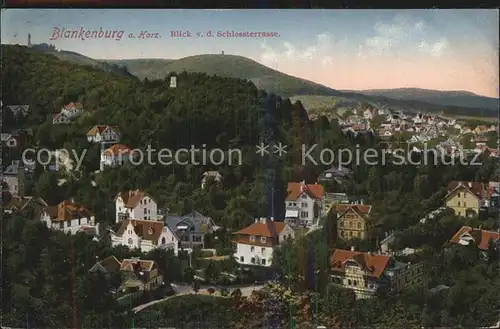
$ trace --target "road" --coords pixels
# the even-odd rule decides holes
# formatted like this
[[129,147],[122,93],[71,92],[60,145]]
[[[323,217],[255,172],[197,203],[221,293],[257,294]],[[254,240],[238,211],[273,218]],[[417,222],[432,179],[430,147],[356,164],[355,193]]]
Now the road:
[[[175,292],[175,295],[169,296],[165,298],[157,300],[151,301],[147,303],[137,306],[133,310],[135,314],[150,306],[179,296],[193,294],[208,294],[208,289],[211,288],[215,289],[216,293],[213,295],[216,296],[221,297],[219,292],[221,287],[216,285],[204,285],[200,286],[198,293],[195,293],[191,285],[181,285],[173,284],[171,285]],[[242,296],[250,296],[254,290],[258,290],[262,289],[265,285],[239,285],[233,286],[227,288],[230,294],[236,289],[240,289]]]

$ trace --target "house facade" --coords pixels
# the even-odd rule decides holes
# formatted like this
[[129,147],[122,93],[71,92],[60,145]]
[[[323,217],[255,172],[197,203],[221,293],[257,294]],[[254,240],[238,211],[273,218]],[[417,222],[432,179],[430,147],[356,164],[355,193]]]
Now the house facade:
[[100,125],[96,125],[88,131],[87,136],[88,141],[94,143],[117,143],[120,139],[120,132],[116,126]]
[[16,148],[18,145],[17,139],[12,135],[11,134],[3,133],[1,135],[1,142],[2,146],[4,146],[8,148]]
[[131,218],[135,219],[156,220],[161,219],[158,215],[158,209],[157,204],[151,196],[143,191],[138,189],[136,190],[131,190],[120,193],[115,197],[115,202],[116,220],[117,224],[121,220]]
[[157,264],[151,260],[143,260],[136,258],[132,259],[125,259],[121,262],[120,271],[123,275],[124,279],[122,286],[124,290],[130,289],[139,294],[148,291],[153,291],[162,286],[164,280],[163,275],[159,270]]
[[95,234],[98,230],[95,221],[95,217],[92,212],[81,205],[69,200],[64,200],[56,206],[48,207],[41,217],[41,221],[45,223],[50,228],[62,231],[66,233],[75,234],[82,231],[87,231],[87,227],[95,228]]
[[217,171],[208,171],[203,173],[203,177],[201,183],[201,187],[203,190],[206,186],[208,180],[212,180],[216,183],[220,183],[222,180],[222,175]]
[[183,249],[191,250],[195,248],[199,248],[204,249],[205,245],[205,235],[213,232],[216,228],[215,224],[211,218],[206,216],[196,211],[181,216],[174,214],[168,214],[165,218],[165,225],[169,227],[179,238],[181,247]]
[[337,218],[337,234],[340,239],[348,240],[352,238],[357,238],[364,239],[368,237],[370,226],[371,228],[371,219],[370,217],[372,206],[358,203],[345,204],[341,203],[336,206]]
[[106,167],[115,167],[123,165],[129,162],[130,159],[133,155],[133,150],[127,146],[123,144],[115,144],[110,147],[104,150],[101,154],[100,164],[100,168],[102,171]]
[[457,216],[472,217],[477,215],[482,206],[488,206],[491,197],[494,193],[495,189],[487,184],[485,184],[478,182],[469,182],[453,181],[448,184],[448,193],[444,199],[445,205],[453,210]]
[[391,291],[399,292],[407,287],[415,285],[421,285],[425,283],[424,268],[423,263],[410,264],[397,261],[392,256],[369,253],[364,253],[353,250],[347,250],[335,249],[330,258],[331,274],[331,280],[334,285],[353,290],[358,299],[372,298],[379,288],[384,287]]
[[295,226],[311,227],[313,225],[317,224],[318,220],[323,214],[323,206],[324,190],[322,185],[316,184],[307,184],[303,181],[298,183],[294,182],[288,183],[287,196],[285,202],[285,207],[286,211],[285,218],[285,222],[290,225]]
[[148,252],[156,248],[169,249],[173,251],[176,256],[178,254],[179,240],[175,233],[165,226],[163,221],[142,220],[132,219],[126,219],[121,222],[120,227],[117,232],[111,232],[111,240],[112,246],[125,246],[131,249],[139,249],[143,252]]
[[255,223],[234,233],[233,234],[233,247],[235,260],[240,264],[262,266],[268,267],[272,265],[272,258],[274,249],[288,239],[295,239],[295,231],[287,224],[283,222],[277,222],[271,219],[261,218],[255,220]]

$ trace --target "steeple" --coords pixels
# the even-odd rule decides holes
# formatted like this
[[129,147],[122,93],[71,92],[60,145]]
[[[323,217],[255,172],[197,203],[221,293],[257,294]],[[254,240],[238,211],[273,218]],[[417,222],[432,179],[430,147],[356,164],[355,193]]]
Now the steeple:
[[28,44],[27,45],[30,49],[32,47],[31,40],[31,36],[32,35],[28,34]]

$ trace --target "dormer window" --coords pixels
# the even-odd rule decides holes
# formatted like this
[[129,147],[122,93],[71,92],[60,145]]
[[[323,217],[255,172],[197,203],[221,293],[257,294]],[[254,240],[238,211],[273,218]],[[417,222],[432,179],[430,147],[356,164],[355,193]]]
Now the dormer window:
[[261,237],[260,240],[261,243],[266,243],[266,237]]
[[255,236],[250,236],[250,242],[255,242]]

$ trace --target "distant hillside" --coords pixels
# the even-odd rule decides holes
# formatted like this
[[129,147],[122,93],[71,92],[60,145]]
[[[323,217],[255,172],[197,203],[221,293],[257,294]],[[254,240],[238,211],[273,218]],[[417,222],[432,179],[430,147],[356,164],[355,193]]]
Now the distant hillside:
[[75,52],[60,50],[56,50],[55,48],[43,47],[38,47],[35,44],[33,50],[36,50],[42,52],[53,55],[62,60],[82,65],[89,66],[100,69],[104,71],[132,77],[133,75],[128,72],[126,67],[100,61],[83,55]]
[[350,91],[352,92],[361,93],[365,95],[386,97],[394,99],[405,100],[413,100],[426,102],[448,106],[455,106],[479,108],[490,109],[494,110],[498,109],[498,99],[482,96],[466,91],[442,91],[412,88],[399,88],[397,89],[381,89],[357,91]]
[[[241,78],[252,81],[259,88],[286,97],[293,97],[297,99],[307,98],[306,107],[311,108],[319,107],[325,109],[346,104],[355,106],[356,103],[368,104],[375,107],[386,107],[410,111],[424,111],[466,116],[482,116],[493,117],[497,115],[497,107],[465,107],[461,104],[455,105],[444,105],[439,103],[396,96],[392,97],[377,94],[369,95],[370,91],[363,92],[353,91],[340,91],[303,79],[291,76],[265,66],[253,60],[241,56],[216,54],[196,55],[175,60],[169,59],[137,59],[117,60],[93,59],[74,52],[62,51],[49,52],[63,60],[69,61],[128,76],[132,75],[142,80],[146,78],[151,80],[164,78],[171,72],[198,72],[226,77]],[[469,95],[463,95],[470,97],[482,97]]]
[[265,66],[255,61],[242,56],[214,54],[207,54],[187,57],[176,60],[162,59],[143,59],[121,60],[102,60],[106,63],[115,64],[126,66],[129,71],[141,79],[160,79],[165,77],[171,72],[202,72],[211,75],[216,75],[250,80],[259,88],[287,97],[295,95],[311,95],[309,94],[331,96],[340,95],[341,93],[335,90],[319,84],[303,79],[288,75]]

